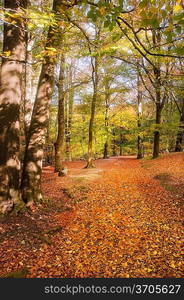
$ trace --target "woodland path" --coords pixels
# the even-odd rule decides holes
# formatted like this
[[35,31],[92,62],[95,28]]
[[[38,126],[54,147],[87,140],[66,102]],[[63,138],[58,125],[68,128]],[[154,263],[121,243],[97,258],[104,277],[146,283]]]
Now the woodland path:
[[51,167],[45,168],[43,178],[43,186],[46,196],[54,198],[54,206],[47,212],[46,208],[39,217],[32,217],[41,227],[61,225],[63,229],[52,236],[52,245],[40,244],[35,245],[32,239],[32,260],[28,257],[29,249],[25,236],[24,254],[21,259],[22,265],[27,264],[30,272],[28,277],[163,277],[182,277],[181,238],[182,232],[181,199],[176,201],[176,197],[162,186],[159,180],[152,177],[146,168],[142,167],[142,162],[133,157],[118,157],[105,160],[99,160],[95,162],[96,168],[88,170],[83,169],[85,162],[75,162],[69,163],[69,176],[62,178],[58,178]]

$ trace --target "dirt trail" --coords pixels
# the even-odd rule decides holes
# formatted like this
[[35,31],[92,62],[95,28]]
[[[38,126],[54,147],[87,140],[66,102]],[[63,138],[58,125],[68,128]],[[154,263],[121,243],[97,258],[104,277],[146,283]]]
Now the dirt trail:
[[[68,164],[70,174],[62,179],[53,174],[53,168],[45,168],[43,179],[43,187],[48,197],[53,197],[57,206],[65,196],[65,211],[51,211],[48,217],[51,225],[61,225],[63,230],[52,236],[52,245],[43,245],[32,250],[37,254],[28,262],[30,270],[28,277],[163,277],[182,277],[183,273],[181,244],[182,226],[181,207],[172,194],[161,186],[159,180],[153,179],[147,170],[141,166],[141,162],[133,157],[119,157],[106,160],[97,160],[95,169],[87,170],[83,169],[85,162],[73,162]],[[28,259],[28,255],[23,258]]]

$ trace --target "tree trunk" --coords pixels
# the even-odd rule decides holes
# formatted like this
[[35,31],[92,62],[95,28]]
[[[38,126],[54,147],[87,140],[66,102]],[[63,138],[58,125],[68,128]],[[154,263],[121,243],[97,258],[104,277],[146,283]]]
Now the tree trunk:
[[122,156],[123,154],[123,147],[124,137],[122,131],[120,134],[120,138],[119,151],[119,155]]
[[[161,77],[161,71],[160,62],[158,61],[155,66],[153,71],[154,71],[155,78],[155,82],[154,86],[155,88],[155,92],[156,98],[155,96],[156,112],[156,129],[154,133],[154,137],[153,154],[153,158],[157,158],[159,156],[160,144],[160,134],[161,116],[162,110],[164,106],[165,102],[165,95],[161,100],[161,90],[162,86]],[[161,39],[161,33],[162,32],[153,30],[153,45],[160,45]],[[158,50],[160,50],[160,47],[158,47]]]
[[116,131],[114,127],[112,130],[112,137],[113,135],[112,144],[112,154],[113,156],[117,156],[116,147]]
[[142,98],[141,85],[139,73],[139,69],[138,71],[137,86],[137,90],[138,96],[137,94],[138,108],[138,119],[137,123],[138,129],[139,133],[138,131],[137,146],[137,159],[142,159],[144,156],[144,150],[143,139],[140,132],[141,125],[142,113]]
[[156,126],[158,126],[154,133],[154,139],[153,154],[153,158],[157,158],[159,156],[160,144],[160,128],[158,128],[161,123],[161,112],[162,110],[160,105],[158,103],[156,106]]
[[120,146],[120,147],[119,151],[120,149],[119,154],[121,157],[123,154],[123,148],[121,144]]
[[182,102],[182,108],[180,114],[181,112],[180,121],[180,122],[177,135],[176,139],[176,143],[175,150],[176,152],[180,152],[183,151],[183,147],[182,143],[183,145],[184,135],[184,99]]
[[93,83],[93,96],[91,104],[91,113],[89,127],[89,131],[88,148],[88,155],[86,168],[90,168],[94,167],[93,164],[93,155],[92,151],[93,143],[93,131],[95,114],[97,97],[98,79],[98,59],[96,56],[94,59],[95,61],[93,67],[93,77],[92,75]]
[[[32,115],[31,122],[28,135],[23,167],[21,187],[22,191],[22,196],[25,203],[31,202],[38,202],[42,200],[41,184],[42,164],[44,152],[44,147],[48,121],[49,115],[49,106],[53,88],[54,74],[54,65],[55,63],[53,59],[51,60],[49,56],[46,56],[42,68],[39,80],[37,92]],[[53,28],[54,27],[50,26],[47,39],[46,48],[54,47],[54,41],[55,41]],[[59,5],[59,0],[54,0],[53,5],[53,11],[57,12],[56,11],[56,6]]]
[[27,49],[26,60],[27,62],[25,66],[25,90],[24,109],[24,114],[25,116],[24,121],[25,133],[25,137],[27,138],[29,130],[30,122],[31,122],[31,118],[33,107],[34,100],[33,95],[32,77],[33,75],[32,65],[29,63],[32,63],[32,48],[34,44],[34,38],[29,37],[29,39],[27,42]]
[[124,155],[123,154],[123,148],[120,144],[120,156]]
[[[137,155],[137,159],[141,159],[144,158],[144,149],[143,140],[141,136],[140,135],[139,133],[137,140],[137,152],[138,150]],[[138,124],[138,127],[142,126]]]
[[71,145],[71,141],[72,125],[73,113],[74,95],[74,89],[71,84],[72,84],[72,79],[73,81],[72,74],[72,70],[73,69],[69,70],[69,88],[68,97],[69,95],[68,102],[68,109],[67,120],[66,137],[66,157],[67,161],[71,161],[72,160]]
[[[20,156],[19,158],[20,150],[20,110],[22,95],[22,74],[24,69],[26,46],[26,39],[25,22],[20,18],[13,18],[9,22],[4,24],[4,29],[3,52],[10,52],[10,57],[2,59],[2,62],[0,78],[0,86],[1,90],[0,95],[0,143],[1,147],[0,156],[0,213],[6,213],[12,210],[14,206],[20,202],[20,192],[19,188],[20,178]],[[8,9],[12,10],[12,14],[20,14],[21,8],[26,9],[27,7],[27,0],[4,0],[4,7]],[[11,25],[11,21],[16,21],[16,24]]]
[[108,141],[106,141],[104,145],[104,149],[103,158],[106,159],[108,158]]
[[59,80],[59,88],[58,86],[59,94],[58,113],[58,132],[57,139],[55,145],[55,172],[58,172],[58,176],[62,176],[63,163],[64,159],[65,138],[65,101],[64,82],[64,66],[65,60],[63,55],[62,54],[61,61],[60,71]]
[[69,97],[69,104],[68,121],[68,125],[66,141],[66,155],[67,161],[71,161],[72,160],[71,145],[71,138],[72,126],[73,110],[73,92],[72,92]]
[[27,144],[25,153],[23,173],[22,176],[22,188],[23,198],[26,203],[32,201],[36,202],[42,200],[41,189],[41,177],[42,169],[43,153],[43,149],[45,142],[49,112],[49,105],[51,96],[52,76],[53,72],[52,65],[48,64],[49,65],[43,64],[42,71],[40,76],[38,90],[33,111],[31,123],[27,140]]
[[109,87],[108,82],[106,82],[105,87],[105,124],[106,140],[104,145],[104,149],[103,158],[106,159],[108,158],[108,154],[109,150],[108,152],[109,144],[109,118],[108,114],[109,110]]

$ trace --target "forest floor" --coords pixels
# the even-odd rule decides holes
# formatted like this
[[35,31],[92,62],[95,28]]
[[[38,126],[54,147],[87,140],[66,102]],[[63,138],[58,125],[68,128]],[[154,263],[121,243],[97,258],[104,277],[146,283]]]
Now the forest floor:
[[170,277],[183,277],[182,253],[183,214],[182,210],[184,197],[184,153],[175,153],[162,156],[154,160],[148,159],[138,160],[134,157],[116,157],[105,160],[100,159],[95,162],[96,168],[84,170],[85,162],[78,161],[67,163],[69,170],[68,177],[58,177],[53,171],[53,167],[44,167],[43,178],[43,188],[46,202],[38,207],[32,207],[32,211],[5,218],[0,223],[0,273],[1,277],[7,276],[11,277],[15,276],[9,272],[20,270],[17,276],[30,278],[37,277],[95,277],[159,277],[163,278]]

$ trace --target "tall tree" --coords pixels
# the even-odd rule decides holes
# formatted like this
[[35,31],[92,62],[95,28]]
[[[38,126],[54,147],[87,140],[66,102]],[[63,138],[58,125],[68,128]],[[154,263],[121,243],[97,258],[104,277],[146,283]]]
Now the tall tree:
[[109,152],[108,154],[109,150],[109,106],[110,106],[109,102],[109,98],[110,98],[108,82],[106,82],[105,87],[105,123],[104,123],[106,135],[106,140],[104,145],[104,149],[103,158],[106,159],[108,158]]
[[[49,27],[45,49],[46,53],[39,80],[37,92],[33,110],[32,117],[28,134],[26,148],[25,152],[23,172],[21,186],[22,192],[22,196],[25,203],[31,202],[37,202],[42,200],[41,184],[42,164],[44,152],[44,147],[47,129],[48,120],[49,116],[49,106],[53,89],[54,75],[54,71],[55,59],[53,59],[53,56],[50,56],[48,50],[53,48],[56,45],[57,37],[54,30],[56,28],[58,19],[56,17],[56,23]],[[54,0],[52,10],[56,13],[60,6],[60,0]]]
[[91,104],[91,112],[89,126],[88,146],[88,152],[87,163],[86,168],[90,168],[93,167],[93,134],[95,115],[98,89],[99,75],[98,76],[99,66],[99,59],[96,55],[94,58],[91,58],[92,66],[92,74],[93,90],[93,94]]
[[175,151],[177,152],[181,152],[183,150],[184,134],[184,99],[182,99],[180,108],[178,105],[180,116],[180,121],[178,130],[177,134],[176,141]]
[[74,98],[74,88],[72,83],[73,79],[73,75],[72,68],[70,68],[68,73],[69,81],[69,85],[67,106],[66,123],[65,134],[66,132],[66,157],[67,161],[71,161],[72,160],[71,143],[72,125],[73,114]]
[[[137,97],[138,115],[138,121],[137,119],[138,130],[140,131],[142,123],[142,99],[141,82],[139,73],[139,69],[138,68],[137,77]],[[143,139],[141,133],[142,132],[138,132],[137,145],[137,157],[138,159],[142,159],[144,156],[144,148]]]
[[22,90],[22,74],[24,69],[26,48],[26,32],[25,11],[22,10],[27,8],[27,0],[5,0],[4,2],[5,16],[7,11],[10,16],[8,22],[4,22],[4,31],[3,52],[8,54],[10,56],[2,58],[2,62],[0,78],[0,143],[1,147],[0,156],[0,212],[5,213],[12,210],[14,206],[20,202],[20,194],[19,190],[21,162],[19,157],[20,145],[20,110],[23,91]]
[[64,67],[65,63],[65,59],[64,54],[61,54],[60,65],[60,70],[58,86],[58,129],[57,138],[55,144],[55,171],[59,173],[57,174],[62,177],[62,172],[65,153],[65,104],[65,90],[64,86],[65,74],[65,69]]

